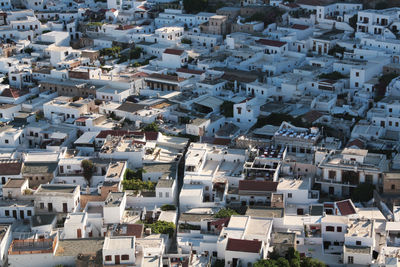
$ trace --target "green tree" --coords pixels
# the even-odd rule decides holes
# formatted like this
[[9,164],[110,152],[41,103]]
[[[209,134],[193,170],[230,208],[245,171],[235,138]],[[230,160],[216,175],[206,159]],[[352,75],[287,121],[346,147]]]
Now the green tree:
[[336,56],[337,53],[341,54],[343,58],[344,53],[346,50],[345,48],[338,45],[335,45],[335,46],[330,49],[329,48],[328,54],[332,56]]
[[129,51],[129,55],[130,59],[139,59],[143,50],[141,47],[136,47],[134,48]]
[[389,8],[389,4],[388,1],[380,1],[382,2],[378,2],[375,6],[375,9],[380,10]]
[[235,210],[227,208],[223,208],[219,210],[214,216],[216,218],[227,218],[232,216],[233,215],[238,215],[238,214]]
[[82,171],[83,169],[83,176],[87,182],[87,183],[90,187],[91,180],[93,175],[95,171],[95,167],[92,161],[90,160],[85,160],[87,159],[83,160],[82,159],[81,165]]
[[183,4],[184,8],[187,13],[194,14],[199,12],[204,11],[208,8],[208,0],[183,0]]
[[376,187],[372,184],[366,183],[361,183],[354,189],[351,195],[351,199],[355,202],[366,202],[372,199],[373,197],[373,192],[375,188]]
[[318,78],[322,79],[337,80],[342,79],[347,77],[341,73],[337,71],[333,71],[335,72],[327,73],[323,73],[318,76]]
[[170,238],[171,237],[173,236],[175,229],[175,224],[171,222],[161,221],[156,221],[155,223],[149,224],[145,224],[146,229],[147,228],[151,228],[152,232],[152,233],[161,234],[168,234]]
[[124,174],[124,179],[129,180],[133,179],[137,179],[142,180],[143,176],[143,173],[145,173],[145,170],[143,169],[137,169],[136,171],[131,169],[127,168]]
[[358,15],[356,14],[349,19],[349,24],[356,32],[357,28]]
[[233,109],[234,103],[230,101],[224,101],[222,105],[221,106],[222,114],[226,117],[233,117]]
[[4,84],[9,84],[9,79],[8,74],[6,74],[1,83]]
[[34,51],[33,48],[29,47],[28,47],[24,49],[24,52],[28,54],[30,54]]
[[253,267],[276,267],[278,266],[274,263],[277,261],[273,260],[268,260],[263,259],[259,260],[253,264]]
[[289,261],[285,258],[281,257],[276,261],[276,264],[281,267],[290,267]]
[[225,265],[225,261],[220,259],[216,259],[214,263],[213,262],[212,267],[224,267]]
[[292,247],[290,247],[287,252],[286,255],[286,257],[289,261],[294,260],[300,260],[300,255],[298,251],[297,251]]
[[192,41],[191,40],[186,38],[182,38],[181,41],[182,44],[192,44]]
[[150,124],[149,124],[144,127],[143,127],[142,131],[145,132],[159,132],[159,128],[157,124],[154,122]]
[[316,259],[305,257],[307,258],[303,258],[301,262],[301,267],[326,267],[326,264]]

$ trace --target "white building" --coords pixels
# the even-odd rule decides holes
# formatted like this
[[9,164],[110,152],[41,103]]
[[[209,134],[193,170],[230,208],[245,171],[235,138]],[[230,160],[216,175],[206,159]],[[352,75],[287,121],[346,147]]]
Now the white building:
[[49,184],[41,184],[34,194],[34,198],[35,208],[40,211],[44,211],[62,213],[74,212],[80,205],[79,199],[80,197],[80,187],[76,185]]

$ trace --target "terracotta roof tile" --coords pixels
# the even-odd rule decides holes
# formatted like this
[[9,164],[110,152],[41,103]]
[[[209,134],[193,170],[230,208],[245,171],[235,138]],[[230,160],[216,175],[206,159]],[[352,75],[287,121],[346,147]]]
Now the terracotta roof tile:
[[309,28],[309,26],[298,24],[294,24],[292,27],[292,29],[303,30],[305,30]]
[[364,149],[366,145],[362,140],[358,139],[355,139],[347,143],[346,147],[350,147],[355,146],[359,148],[360,149]]
[[175,71],[178,72],[179,72],[191,74],[200,75],[204,73],[205,73],[205,71],[199,70],[195,70],[184,68],[179,68]]
[[237,239],[229,238],[227,243],[226,250],[231,251],[245,252],[252,253],[260,253],[262,242],[257,240],[251,240]]
[[185,50],[177,49],[166,49],[165,48],[164,53],[168,54],[177,55],[182,55],[184,51]]
[[0,175],[17,175],[21,173],[22,165],[22,163],[20,162],[2,161],[0,161]]
[[308,112],[303,116],[303,118],[304,120],[310,123],[312,123],[317,120],[323,116],[323,113],[320,112],[316,110],[312,110]]
[[239,181],[239,190],[254,191],[263,191],[274,192],[277,190],[278,182],[266,181],[246,180],[243,180]]
[[5,88],[1,94],[1,96],[6,97],[10,97],[15,99],[28,93],[29,92],[19,90],[17,89],[7,88],[6,90]]
[[262,39],[257,40],[256,42],[261,44],[264,45],[276,47],[281,47],[285,45],[286,43],[287,42],[283,42],[274,40]]
[[341,215],[345,216],[348,215],[355,214],[356,212],[356,211],[351,200],[349,199],[341,201],[337,202],[336,201],[336,205]]

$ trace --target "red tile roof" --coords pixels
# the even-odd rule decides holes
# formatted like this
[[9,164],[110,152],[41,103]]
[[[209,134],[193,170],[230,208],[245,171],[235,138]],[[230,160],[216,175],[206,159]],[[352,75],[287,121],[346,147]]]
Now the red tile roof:
[[264,45],[276,47],[281,47],[285,45],[286,43],[287,42],[283,42],[274,40],[262,39],[257,40],[256,42],[261,44]]
[[364,149],[366,145],[362,140],[358,139],[355,139],[347,143],[346,147],[350,147],[355,146],[359,148],[360,149]]
[[1,94],[1,96],[6,97],[10,97],[15,99],[28,93],[29,92],[19,90],[17,89],[7,88],[6,90],[5,88]]
[[262,246],[262,242],[257,240],[251,240],[237,239],[229,238],[227,243],[226,250],[231,251],[245,252],[252,253],[260,253],[261,248]]
[[167,81],[177,82],[181,82],[187,80],[184,78],[172,75],[168,75],[156,73],[153,73],[149,75],[147,80],[156,79]]
[[77,122],[85,122],[88,118],[85,117],[81,117],[75,120]]
[[201,74],[205,73],[205,71],[199,70],[195,70],[184,68],[179,68],[175,71],[178,72],[179,72],[191,74],[201,75]]
[[305,30],[309,28],[309,26],[299,24],[295,24],[291,27],[294,29],[301,30]]
[[312,110],[308,112],[304,115],[303,114],[303,119],[308,122],[311,123],[315,122],[317,120],[323,116],[323,113],[320,112],[316,110]]
[[158,137],[158,134],[160,133],[156,132],[145,132],[144,135],[145,133],[146,140],[151,140],[156,141]]
[[164,53],[169,54],[175,55],[179,55],[183,54],[184,50],[176,49],[165,49]]
[[149,8],[145,6],[140,6],[137,8],[144,10],[149,10]]
[[214,138],[213,142],[212,143],[212,144],[219,145],[230,145],[232,143],[232,139],[226,138]]
[[276,192],[278,184],[278,182],[266,181],[246,180],[243,180],[239,181],[239,190],[254,191],[259,191]]
[[137,238],[142,238],[144,227],[144,225],[142,224],[125,224],[127,225],[122,225],[121,228],[127,227],[125,228],[127,232],[121,231],[117,233],[115,233],[119,236],[134,236]]
[[20,162],[1,161],[0,161],[0,175],[18,175],[21,173],[22,163]]
[[296,8],[300,7],[298,4],[294,3],[284,3],[284,6],[286,6],[290,8]]
[[118,30],[126,30],[131,29],[137,27],[134,25],[120,25],[115,29]]
[[303,5],[318,6],[324,6],[328,5],[334,1],[320,0],[297,0],[297,4],[299,5]]
[[226,217],[228,218],[224,218],[218,219],[214,221],[210,222],[210,225],[214,225],[218,230],[222,230],[223,227],[228,225],[229,221],[230,221],[230,217]]
[[144,72],[138,72],[132,75],[135,77],[146,77],[150,75]]
[[356,212],[356,211],[352,202],[350,199],[349,199],[341,201],[337,202],[336,201],[336,205],[341,215],[345,216],[348,215],[355,214]]

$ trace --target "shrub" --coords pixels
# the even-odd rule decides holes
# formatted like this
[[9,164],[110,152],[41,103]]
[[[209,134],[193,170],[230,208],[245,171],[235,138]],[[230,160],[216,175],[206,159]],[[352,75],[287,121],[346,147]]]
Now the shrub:
[[175,224],[171,222],[161,221],[156,221],[155,223],[149,224],[145,224],[146,229],[147,228],[151,228],[152,232],[152,233],[161,234],[168,234],[170,238],[171,237],[172,237],[175,231]]
[[186,38],[182,38],[181,41],[182,44],[192,44],[192,41],[191,40]]
[[216,218],[227,218],[232,216],[233,215],[238,215],[238,214],[235,210],[227,208],[222,208],[224,209],[220,209],[214,216]]
[[160,208],[163,212],[164,211],[176,210],[176,209],[175,205],[167,204],[162,205]]

